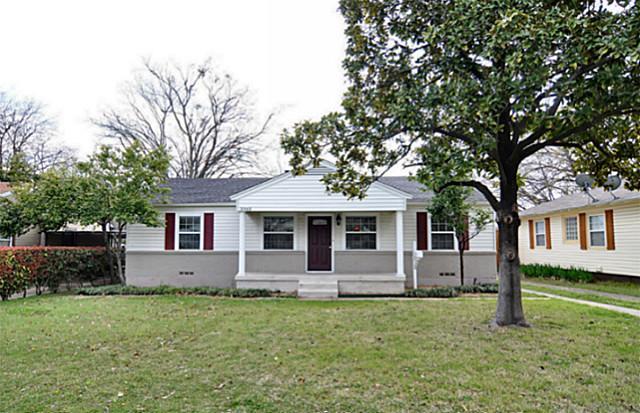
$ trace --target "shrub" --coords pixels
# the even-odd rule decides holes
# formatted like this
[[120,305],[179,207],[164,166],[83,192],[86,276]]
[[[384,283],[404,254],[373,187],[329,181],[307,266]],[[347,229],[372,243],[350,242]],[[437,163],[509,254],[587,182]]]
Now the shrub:
[[404,297],[438,298],[450,298],[457,297],[461,294],[482,293],[498,293],[498,284],[476,284],[474,285],[455,286],[447,287],[419,288],[420,289],[409,290],[404,293]]
[[8,299],[16,293],[26,290],[29,285],[31,272],[29,268],[20,262],[12,251],[9,252],[0,256],[0,297],[3,301]]
[[141,296],[152,295],[201,295],[225,297],[232,297],[249,298],[279,296],[283,294],[264,289],[246,289],[226,288],[204,287],[174,287],[165,285],[154,287],[140,287],[121,285],[111,285],[113,286],[94,287],[80,288],[76,290],[76,294],[91,296],[118,295],[137,295]]
[[473,294],[482,293],[498,293],[499,286],[495,283],[491,284],[482,284],[466,285],[455,287],[458,292],[463,293]]
[[524,276],[530,278],[549,278],[562,279],[575,282],[582,282],[586,283],[593,282],[594,278],[592,273],[583,269],[574,267],[565,268],[546,264],[527,264],[525,265],[521,265],[521,271]]
[[[15,266],[18,264],[26,269],[26,283],[18,290],[20,291],[34,286],[38,295],[46,288],[54,292],[58,291],[60,285],[64,284],[92,282],[99,279],[103,279],[108,276],[108,268],[104,248],[60,247],[8,247],[0,249],[0,283],[7,285],[16,283]],[[15,260],[16,264],[12,264],[11,260]]]

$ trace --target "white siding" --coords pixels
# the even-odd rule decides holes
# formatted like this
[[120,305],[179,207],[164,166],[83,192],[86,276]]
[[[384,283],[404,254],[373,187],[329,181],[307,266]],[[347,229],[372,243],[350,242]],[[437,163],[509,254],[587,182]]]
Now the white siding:
[[258,189],[254,192],[248,193],[237,200],[237,208],[253,211],[324,211],[328,212],[335,211],[381,211],[404,210],[406,206],[406,197],[378,183],[374,183],[369,190],[366,198],[362,200],[355,199],[351,200],[340,194],[328,193],[324,184],[320,180],[323,176],[312,174],[294,177],[290,176],[273,182],[265,187]]
[[[640,276],[640,205],[627,205],[615,207],[592,207],[567,213],[546,215],[531,217],[523,217],[519,233],[520,255],[522,263],[541,263],[566,267],[574,266],[583,268],[590,271],[614,274]],[[568,216],[576,216],[582,212],[589,214],[604,213],[604,209],[614,209],[614,220],[615,250],[607,250],[603,248],[590,248],[581,251],[579,241],[569,242],[564,241],[562,218]],[[547,216],[551,218],[551,249],[547,250],[544,246],[530,249],[529,244],[529,238],[528,219],[542,220]]]
[[[214,213],[214,250],[221,251],[234,251],[238,249],[238,213],[233,206],[226,207],[182,207],[160,208],[161,219],[163,219],[165,212],[174,212],[177,214],[189,214],[200,215],[206,212],[210,212]],[[127,249],[131,251],[159,251],[164,249],[164,227],[149,227],[142,225],[130,225],[127,229]]]
[[[409,204],[404,216],[404,244],[405,250],[411,250],[414,240],[417,240],[417,212],[427,212],[425,205],[413,204]],[[470,251],[495,251],[495,222],[493,220],[476,236],[470,240]],[[429,239],[428,245],[431,249],[431,239]],[[431,228],[429,228],[429,234],[431,234]]]

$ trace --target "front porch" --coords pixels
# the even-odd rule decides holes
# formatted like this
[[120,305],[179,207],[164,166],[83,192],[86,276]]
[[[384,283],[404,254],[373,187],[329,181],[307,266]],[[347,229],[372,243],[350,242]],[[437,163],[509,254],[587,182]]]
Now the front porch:
[[386,295],[401,294],[405,289],[405,278],[394,273],[360,274],[312,274],[308,273],[290,274],[281,274],[253,272],[242,275],[238,274],[235,279],[237,288],[262,288],[298,294],[300,298],[335,298],[346,295]]

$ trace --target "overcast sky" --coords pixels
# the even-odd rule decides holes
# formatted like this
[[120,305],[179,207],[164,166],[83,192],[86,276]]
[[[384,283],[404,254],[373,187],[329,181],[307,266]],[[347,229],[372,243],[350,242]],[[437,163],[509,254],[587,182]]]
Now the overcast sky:
[[0,3],[2,51],[0,62],[0,89],[22,97],[30,97],[45,104],[48,113],[57,120],[59,137],[84,155],[91,151],[98,140],[97,131],[89,122],[104,106],[116,102],[119,88],[132,77],[132,71],[139,68],[144,57],[159,61],[170,59],[182,64],[203,62],[208,56],[220,67],[252,90],[260,113],[279,112],[270,137],[275,142],[281,129],[303,119],[314,119],[327,112],[338,109],[344,85],[341,61],[344,55],[345,42],[341,15],[337,11],[337,0],[138,0],[80,1],[20,0]]

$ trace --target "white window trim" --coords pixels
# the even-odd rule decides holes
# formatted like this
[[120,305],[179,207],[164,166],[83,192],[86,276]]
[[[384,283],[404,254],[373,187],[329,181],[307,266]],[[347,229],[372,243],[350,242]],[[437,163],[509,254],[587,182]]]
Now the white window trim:
[[[580,235],[579,220],[578,216],[572,215],[568,216],[563,216],[562,218],[563,230],[563,241],[567,243],[576,243],[579,241]],[[570,219],[574,219],[575,221],[576,233],[576,238],[574,239],[569,239],[567,235],[567,220]]]
[[[287,213],[264,213],[260,215],[260,246],[261,250],[266,251],[297,251],[297,214]],[[264,237],[265,233],[264,226],[264,221],[265,217],[293,217],[293,232],[269,232],[269,234],[293,234],[293,245],[291,249],[265,249],[264,242]]]
[[[363,213],[351,212],[353,213],[344,214],[344,218],[341,224],[343,227],[342,231],[343,235],[343,251],[376,251],[380,250],[380,214],[374,213]],[[361,233],[370,234],[375,232],[349,232],[346,230],[347,222],[347,217],[374,217],[376,221],[376,249],[351,249],[347,248],[347,234],[351,233],[356,234]]]
[[[546,224],[544,220],[536,220],[538,221],[534,221],[534,246],[537,248],[545,248],[547,243],[546,226]],[[544,241],[541,245],[539,244],[538,243],[537,239],[540,234],[544,237]],[[541,223],[542,225],[541,224],[542,231],[538,233],[538,225],[537,224]]]
[[[458,240],[455,231],[434,231],[432,224],[432,214],[428,213],[428,251],[458,251]],[[453,249],[433,249],[433,234],[453,234]]]
[[[587,215],[588,239],[588,244],[590,248],[598,249],[602,249],[606,248],[607,242],[607,237],[606,218],[604,213],[596,213]],[[590,217],[602,216],[603,227],[602,230],[592,230],[591,226],[591,222]],[[592,239],[591,234],[595,232],[603,232],[604,245],[592,245]]]
[[[202,251],[204,243],[204,213],[188,213],[176,213],[175,236],[175,249],[179,251]],[[200,217],[199,249],[180,249],[180,217]],[[194,232],[186,232],[182,234],[197,234]]]

